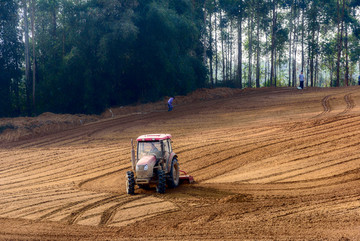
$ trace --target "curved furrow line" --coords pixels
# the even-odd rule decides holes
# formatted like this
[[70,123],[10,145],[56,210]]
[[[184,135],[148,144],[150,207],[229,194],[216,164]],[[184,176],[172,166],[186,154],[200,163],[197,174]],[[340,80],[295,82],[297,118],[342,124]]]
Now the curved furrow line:
[[[259,148],[266,147],[272,145],[281,144],[289,142],[294,142],[295,140],[291,137],[287,136],[289,135],[285,133],[280,136],[278,134],[277,138],[281,140],[277,141],[274,141],[273,136],[267,136],[263,138],[263,139],[259,141],[255,141],[251,143],[246,143],[247,148],[252,145],[262,144],[264,146],[256,147]],[[211,143],[201,146],[194,146],[191,148],[185,149],[177,153],[184,153],[195,150],[199,155],[203,157],[210,156],[223,152],[223,150],[220,150],[215,153],[210,153],[205,154],[205,155],[201,153],[201,149],[205,147],[210,147],[215,145],[219,145],[229,143],[235,143],[243,141],[241,140],[234,140],[230,141],[224,141],[216,143]],[[320,134],[324,134],[328,135],[328,133],[331,129],[328,128],[324,131],[322,127],[319,132],[312,131],[302,135],[302,138],[307,138],[316,137],[316,139],[321,139]],[[334,130],[336,127],[336,131],[343,133],[343,130],[348,130],[350,126],[357,128],[358,124],[353,121],[347,125],[343,124],[339,127],[334,126]],[[242,146],[237,145],[232,147],[227,147],[227,150],[231,150],[237,148],[242,148]],[[356,131],[346,137],[353,136],[360,131]],[[188,160],[181,163],[186,163],[192,160]],[[269,141],[273,141],[271,142],[264,145],[263,144]],[[210,148],[215,150],[217,148]],[[312,147],[309,144],[308,147]],[[306,132],[304,131],[301,130],[301,132]],[[196,159],[195,157],[191,159]]]
[[[91,165],[82,157],[66,159],[65,161],[50,164],[36,168],[36,166],[32,166],[26,170],[21,170],[15,174],[11,173],[7,173],[7,175],[2,175],[0,179],[2,179],[0,186],[4,186],[9,184],[22,182],[30,178],[38,180],[43,178],[52,176],[53,177],[59,175],[64,175],[64,173],[71,173],[78,172],[78,170],[83,170],[85,173],[89,168],[98,167],[104,165],[111,165],[115,163],[119,164],[122,162],[117,159],[119,155],[113,155],[115,156],[110,156],[96,162],[96,164]],[[38,171],[43,169],[45,169],[40,176]],[[102,157],[102,154],[97,156],[93,156],[93,158]],[[51,174],[45,174],[49,172]],[[110,161],[115,159],[115,161]]]
[[[269,143],[269,144],[245,151],[240,151],[236,153],[228,149],[219,152],[223,152],[223,154],[217,156],[222,156],[222,158],[216,161],[211,161],[208,165],[198,166],[195,170],[191,170],[191,172],[194,176],[199,171],[204,174],[204,170],[206,170],[210,168],[218,170],[216,175],[215,171],[205,171],[205,173],[210,172],[214,174],[210,177],[201,179],[200,181],[204,181],[209,180],[228,172],[232,170],[232,166],[236,165],[238,168],[246,163],[238,163],[240,162],[231,163],[231,165],[226,165],[223,163],[228,161],[236,159],[240,159],[242,155],[257,151],[260,152],[266,147],[274,147],[275,143]],[[242,182],[246,182],[262,180],[271,177],[279,175],[277,174],[273,174],[254,178],[242,180]],[[351,147],[356,147],[360,145],[360,142],[356,142],[356,143],[339,148],[335,148],[338,150],[344,149],[345,150]],[[308,157],[312,158],[333,152],[335,149],[334,150],[330,150],[326,152],[321,153],[317,153]],[[300,161],[304,158],[296,158],[285,163]],[[348,136],[337,138],[337,140],[344,139],[348,139]],[[229,150],[231,155],[226,157],[225,154]],[[315,147],[319,146],[319,143],[312,146]],[[222,168],[215,167],[222,164]],[[295,150],[289,150],[286,152],[292,152]],[[280,174],[288,173],[289,171],[284,172]],[[213,156],[215,154],[209,154],[209,156]],[[281,144],[282,140],[281,142],[275,144]],[[271,163],[271,160],[267,161]],[[324,142],[327,143],[326,139]],[[294,144],[289,144],[292,145]],[[261,163],[264,164],[266,163]]]
[[[68,155],[70,152],[73,156],[74,155],[78,154],[79,151],[84,153],[87,152],[87,154],[90,150],[96,153],[103,152],[105,151],[99,148],[81,148],[65,150],[63,149],[39,149],[35,148],[30,152],[34,154],[32,156],[20,154],[22,157],[13,161],[6,166],[8,170],[8,168],[13,168],[13,166],[21,164],[31,164],[29,165],[36,164],[40,164],[42,163],[44,158],[47,158],[50,156],[55,156],[60,157],[64,155]],[[11,158],[17,157],[17,153],[11,154]],[[115,149],[114,148],[110,149],[109,147],[109,151],[115,151]],[[37,159],[40,155],[43,159],[39,160]],[[46,152],[46,156],[41,153]]]
[[[65,159],[61,159],[62,156],[68,155],[68,153],[64,153],[60,155],[56,153],[54,156],[57,162],[51,162],[48,157],[42,157],[41,159],[37,158],[35,162],[30,161],[26,162],[26,161],[19,163],[21,165],[13,164],[12,167],[0,172],[2,173],[1,177],[13,176],[15,175],[10,172],[14,172],[24,177],[24,169],[28,173],[34,171],[38,172],[38,170],[42,168],[51,167],[50,170],[54,170],[58,165],[64,166],[72,163],[75,164],[80,160],[83,160],[85,156],[91,155],[92,158],[98,157],[104,155],[108,155],[113,154],[120,155],[114,150],[109,150],[104,152],[103,150],[97,150],[90,154],[84,150],[83,156],[79,156],[79,153],[70,153],[76,155]],[[108,158],[115,158],[113,155]],[[9,173],[8,176],[4,174]]]
[[[62,219],[62,221],[63,221],[70,225],[75,223],[79,217],[85,213],[90,210],[98,207],[112,202],[117,201],[117,199],[121,198],[121,196],[117,195],[115,196],[111,196],[107,198],[100,200],[85,206],[72,212],[70,215]],[[140,197],[136,197],[133,199],[141,199],[145,197],[143,196],[138,196]]]
[[[3,175],[7,172],[15,172],[20,171],[20,172],[37,170],[43,168],[50,167],[52,168],[47,168],[53,170],[60,166],[61,167],[71,164],[75,165],[83,162],[87,162],[90,157],[92,159],[105,156],[111,159],[122,156],[117,150],[111,149],[104,150],[98,149],[90,149],[93,151],[85,150],[74,152],[55,153],[51,159],[45,156],[41,155],[40,158],[33,157],[26,161],[26,159],[18,164],[14,163],[14,165],[8,170],[4,170]],[[25,175],[22,172],[21,175]],[[63,157],[67,157],[63,159]],[[35,161],[32,160],[35,159]]]
[[[117,211],[117,210],[126,204],[133,202],[134,202],[134,200],[132,197],[131,199],[125,200],[107,209],[102,213],[99,224],[100,226],[104,226],[109,224],[111,222]],[[149,202],[144,205],[147,205],[153,204],[155,203],[159,203],[163,202],[162,199],[161,201],[155,202]],[[136,199],[135,200],[136,201],[146,198],[146,196],[143,196]],[[136,206],[131,207],[134,208],[136,208]]]
[[[161,216],[166,214],[173,213],[179,211],[179,209],[177,205],[173,205],[177,208],[164,209],[158,209],[150,213],[146,212],[139,212],[140,215],[131,216],[128,218],[123,218],[120,220],[108,220],[107,225],[110,226],[118,226],[124,223],[134,222],[138,220],[143,220],[149,218]],[[132,209],[145,208],[148,206],[156,204],[157,205],[167,202],[161,201],[152,201],[154,202],[149,202],[145,204],[133,205],[130,207],[117,208],[117,212],[130,210]],[[141,213],[146,213],[142,216]]]
[[35,139],[29,143],[28,140],[11,143],[12,146],[16,145],[16,147],[21,149],[35,147],[44,146],[48,146],[66,140],[78,138],[91,135],[94,131],[94,129],[102,130],[108,127],[113,127],[117,125],[121,125],[126,123],[130,123],[139,119],[137,118],[131,118],[130,120],[127,118],[120,117],[118,118],[110,119],[99,121],[92,123],[86,124],[82,126],[71,129],[66,130],[43,137],[39,137]]
[[[292,208],[287,207],[286,210],[282,210],[274,211],[274,213],[279,212],[286,212],[283,214],[277,215],[277,216],[273,218],[280,218],[297,214],[302,214],[311,212],[315,213],[316,211],[323,210],[325,205],[329,211],[330,209],[331,211],[331,207],[345,204],[351,204],[357,201],[357,197],[352,196],[348,196],[344,197],[342,196],[338,198],[340,199],[334,200],[330,199],[332,200],[325,199],[321,201],[317,201],[315,204],[309,203],[308,205],[300,204],[296,207],[292,207]],[[342,211],[342,215],[344,214]]]
[[31,199],[40,198],[51,198],[55,197],[59,195],[63,195],[74,194],[78,193],[78,190],[70,189],[62,190],[56,189],[56,191],[51,190],[53,192],[49,192],[50,190],[46,189],[44,190],[38,190],[37,192],[33,192],[24,194],[22,191],[19,195],[19,193],[16,195],[12,193],[10,195],[6,196],[2,192],[2,197],[0,203],[0,205],[7,204],[10,202],[14,203],[18,202],[27,201]]
[[[31,152],[23,154],[18,153],[14,153],[10,151],[8,152],[12,155],[11,156],[7,158],[2,158],[2,162],[1,162],[4,166],[2,170],[0,170],[0,173],[8,171],[10,169],[16,168],[20,165],[21,167],[25,167],[26,165],[31,166],[29,165],[37,164],[43,162],[43,158],[39,160],[39,156],[42,154],[38,152],[40,151],[36,151],[32,150]],[[52,154],[48,153],[48,154],[51,158],[60,154],[56,152],[58,151],[54,151]],[[46,157],[41,157],[44,158]]]
[[[254,178],[244,179],[240,181],[245,182],[252,182],[271,178],[272,177],[280,176],[284,174],[288,174],[292,172],[297,172],[302,170],[304,171],[312,167],[317,167],[319,167],[310,171],[307,171],[303,173],[302,173],[298,175],[303,175],[305,174],[314,172],[328,168],[336,166],[343,164],[346,164],[354,161],[358,161],[360,159],[357,155],[357,157],[347,160],[338,162],[338,159],[332,160],[328,160],[320,162],[310,165],[304,167],[296,168],[289,169],[285,171],[282,171],[263,176],[259,176]],[[322,167],[317,166],[328,163],[330,162],[335,162],[328,165],[326,165]],[[268,183],[273,183],[278,182],[278,180],[276,181],[266,182]],[[289,178],[284,178],[287,179]]]
[[351,93],[350,93],[346,95],[345,94],[344,99],[345,101],[347,106],[346,107],[343,112],[342,112],[337,115],[343,115],[352,110],[355,106],[355,104],[351,97]]
[[[57,208],[52,210],[52,211],[45,214],[40,217],[39,220],[42,220],[51,218],[51,217],[56,215],[69,209],[75,209],[75,207],[83,204],[84,207],[100,201],[103,200],[105,196],[109,196],[104,194],[102,197],[100,196],[92,198],[84,199],[85,200],[80,200],[68,203]],[[95,199],[97,198],[101,199],[94,202],[92,201]],[[87,202],[91,202],[90,204],[86,204]],[[124,195],[120,195],[119,197],[123,196]]]
[[[70,197],[61,197],[54,200],[52,199],[47,199],[43,201],[40,202],[35,199],[36,200],[27,200],[27,202],[22,206],[20,206],[20,204],[18,204],[19,206],[16,207],[12,209],[9,209],[4,212],[0,213],[1,216],[7,215],[15,212],[22,211],[26,209],[27,209],[30,211],[34,211],[34,207],[42,206],[42,205],[50,203],[54,203],[54,208],[60,202],[64,200],[66,200]],[[29,205],[29,201],[33,201],[35,203],[30,204]],[[15,214],[11,215],[14,216],[14,215]],[[82,196],[81,194],[80,197]]]
[[[58,175],[54,176],[54,172],[46,175],[38,176],[35,177],[30,179],[20,180],[13,182],[4,184],[0,184],[0,187],[8,187],[1,191],[3,192],[17,188],[22,188],[26,189],[30,187],[31,186],[41,186],[41,185],[54,183],[67,180],[69,181],[74,180],[71,182],[78,181],[81,177],[86,176],[90,176],[93,174],[100,173],[104,171],[112,170],[117,167],[117,171],[122,171],[127,169],[130,164],[125,167],[120,169],[118,169],[120,167],[116,165],[104,168],[103,165],[99,165],[95,168],[90,169],[93,171],[91,171],[85,170],[79,173],[79,172],[75,171],[77,170],[67,169],[72,171],[71,174],[63,175],[65,174],[61,171],[56,173]],[[12,186],[11,185],[21,184],[19,183],[21,183],[26,183],[22,185]],[[117,161],[116,161],[112,163],[117,163]],[[64,185],[67,182],[63,182]],[[87,166],[86,164],[83,166]]]
[[[17,209],[19,210],[15,210],[10,213],[12,213],[11,217],[22,218],[27,218],[34,217],[35,215],[36,219],[38,219],[42,220],[41,217],[43,216],[37,217],[43,213],[52,212],[49,210],[53,210],[56,209],[65,202],[71,202],[72,197],[73,198],[75,199],[80,198],[87,198],[84,200],[92,200],[102,198],[106,195],[103,195],[99,196],[99,194],[96,196],[89,198],[88,197],[93,195],[88,195],[84,194],[84,195],[75,196],[69,197],[59,198],[54,200],[48,199],[46,201],[35,203],[30,205],[26,204],[26,206],[22,206]],[[17,214],[16,216],[16,212],[19,212],[20,210],[22,214]]]
[[[184,149],[176,147],[178,151],[175,153],[179,154],[194,151],[208,147],[211,147],[215,145],[221,145],[229,143],[233,144],[235,143],[239,143],[243,142],[244,144],[242,145],[250,145],[259,143],[261,141],[247,142],[243,139],[237,139],[239,138],[238,135],[234,135],[234,138],[228,137],[230,136],[225,135],[226,139],[231,139],[229,140],[221,140],[224,138],[220,137],[216,138],[213,139],[217,141],[215,142],[210,142],[210,140],[206,137],[208,136],[202,136],[202,138],[206,139],[206,144],[202,145],[199,145],[201,144],[197,142],[186,146],[190,148],[186,148]],[[272,139],[272,137],[269,137],[269,139]]]
[[331,107],[329,102],[332,96],[333,95],[327,95],[329,96],[325,96],[321,101],[321,105],[322,105],[324,110],[323,111],[323,112],[313,117],[313,118],[317,118],[322,116],[330,112],[331,112]]
[[[227,146],[222,149],[212,148],[210,149],[216,151],[205,153],[207,154],[202,153],[200,148],[195,148],[199,154],[199,156],[197,159],[196,157],[190,160],[182,161],[184,164],[195,160],[200,158],[204,159],[208,157],[217,156],[223,156],[227,152],[232,152],[239,149],[240,151],[235,155],[240,157],[242,155],[255,151],[260,151],[267,147],[273,147],[276,145],[281,145],[281,146],[285,143],[290,146],[293,146],[295,141],[291,136],[286,139],[273,141],[273,142],[260,141],[255,143],[249,143],[243,146],[238,145],[235,140],[230,142],[235,146]],[[358,133],[351,133],[350,135],[340,136],[335,137],[332,141],[344,139],[351,137],[356,135]],[[318,147],[321,144],[325,144],[331,141],[325,140],[319,143],[311,145],[307,144],[305,148]],[[203,170],[203,169],[211,166],[216,165],[229,158],[225,158],[215,162],[212,161],[207,167],[199,168],[199,170]],[[293,147],[292,149],[287,149],[281,153],[284,154],[296,151]],[[210,143],[212,144],[205,145],[210,147],[220,144],[218,143]],[[252,144],[256,145],[257,144],[262,144],[257,146],[252,146]],[[316,136],[312,134],[308,136]],[[320,138],[317,135],[316,139]],[[358,132],[360,135],[360,129]],[[309,143],[308,139],[306,142]],[[299,147],[303,149],[303,147]]]

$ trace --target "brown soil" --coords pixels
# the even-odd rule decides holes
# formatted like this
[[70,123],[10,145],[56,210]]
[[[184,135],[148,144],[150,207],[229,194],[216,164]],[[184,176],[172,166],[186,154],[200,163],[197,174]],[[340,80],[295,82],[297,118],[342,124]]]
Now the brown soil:
[[[114,108],[105,112],[100,116],[59,116],[48,113],[37,119],[1,119],[0,124],[13,126],[0,134],[0,240],[273,240],[360,240],[360,88],[356,87],[297,90],[293,88],[270,88],[239,90],[222,89],[200,90],[187,97],[176,97],[174,111],[166,112],[166,101],[138,106]],[[130,139],[146,133],[171,133],[173,137],[173,148],[178,155],[181,168],[194,176],[196,183],[182,185],[175,189],[168,189],[165,195],[158,194],[153,190],[136,190],[136,195],[130,196],[125,193],[125,172],[130,169]],[[63,125],[64,119],[68,118],[68,125]],[[32,127],[27,122],[39,123]]]

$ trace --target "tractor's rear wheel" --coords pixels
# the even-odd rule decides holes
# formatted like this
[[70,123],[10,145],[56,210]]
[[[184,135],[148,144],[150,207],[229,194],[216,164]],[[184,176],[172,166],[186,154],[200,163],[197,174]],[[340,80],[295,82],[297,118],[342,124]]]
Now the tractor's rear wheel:
[[164,194],[165,192],[166,181],[164,171],[162,170],[158,170],[157,172],[158,178],[158,182],[156,187],[156,191],[161,194]]
[[133,195],[135,190],[135,184],[134,173],[132,171],[128,171],[126,175],[127,178],[126,183],[126,190],[127,194]]
[[179,181],[180,171],[178,162],[176,158],[175,158],[172,160],[170,172],[169,174],[168,185],[170,188],[174,188],[178,186],[179,185]]

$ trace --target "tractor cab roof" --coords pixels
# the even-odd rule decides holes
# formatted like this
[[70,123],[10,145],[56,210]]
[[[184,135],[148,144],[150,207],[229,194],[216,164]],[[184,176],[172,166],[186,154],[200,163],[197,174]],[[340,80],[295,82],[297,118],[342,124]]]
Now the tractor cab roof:
[[146,135],[142,135],[137,138],[138,143],[140,141],[158,141],[162,140],[171,139],[172,136],[169,134],[148,134]]

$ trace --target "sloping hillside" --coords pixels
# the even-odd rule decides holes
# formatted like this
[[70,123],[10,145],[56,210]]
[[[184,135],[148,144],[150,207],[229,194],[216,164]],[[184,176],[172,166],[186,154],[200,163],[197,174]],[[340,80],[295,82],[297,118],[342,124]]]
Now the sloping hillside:
[[[47,240],[180,240],[236,239],[317,240],[360,240],[360,87],[356,87],[299,90],[292,88],[272,88],[237,90],[224,89],[200,90],[187,97],[176,97],[174,111],[167,112],[165,101],[151,104],[110,109],[86,123],[64,128],[44,130],[24,138],[11,138],[11,130],[3,131],[9,138],[3,138],[1,143],[0,182],[0,239]],[[178,155],[181,168],[194,176],[196,183],[169,190],[164,195],[156,194],[154,190],[136,190],[136,195],[130,196],[125,193],[125,172],[130,169],[130,140],[147,133],[171,133],[173,137],[173,148]]]

